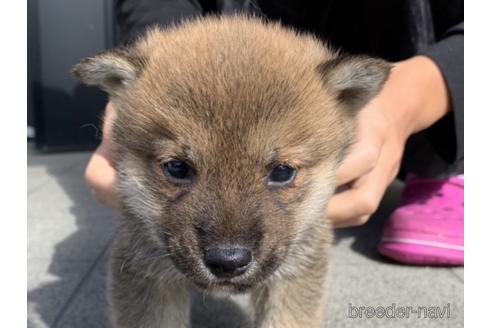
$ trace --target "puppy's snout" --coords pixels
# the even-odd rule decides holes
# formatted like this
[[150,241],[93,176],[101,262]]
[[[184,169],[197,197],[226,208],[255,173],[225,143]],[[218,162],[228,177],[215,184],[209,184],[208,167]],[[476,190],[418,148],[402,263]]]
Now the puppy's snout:
[[205,251],[204,257],[204,261],[206,265],[213,274],[219,278],[232,277],[240,275],[246,271],[248,266],[252,259],[251,251],[246,248],[215,248]]

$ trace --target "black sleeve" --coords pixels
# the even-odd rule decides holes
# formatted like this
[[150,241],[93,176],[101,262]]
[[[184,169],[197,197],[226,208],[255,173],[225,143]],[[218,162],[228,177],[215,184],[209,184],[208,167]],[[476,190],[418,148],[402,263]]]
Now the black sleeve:
[[165,27],[185,19],[202,15],[207,8],[206,2],[202,3],[197,0],[115,0],[115,12],[119,30],[119,43],[126,44],[132,41],[146,30],[149,26],[157,25]]
[[[441,35],[436,35],[438,41],[424,50],[421,54],[430,58],[436,63],[442,73],[447,85],[450,101],[452,113],[440,120],[425,132],[437,150],[441,150],[441,155],[447,162],[452,163],[463,162],[464,158],[464,23],[462,22],[447,28]],[[453,135],[449,136],[451,130]]]

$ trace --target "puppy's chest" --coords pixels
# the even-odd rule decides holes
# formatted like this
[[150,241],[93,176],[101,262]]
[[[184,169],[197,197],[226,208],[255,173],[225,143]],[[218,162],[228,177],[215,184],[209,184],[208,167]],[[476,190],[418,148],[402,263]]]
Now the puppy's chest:
[[212,295],[208,293],[204,293],[196,289],[190,290],[191,306],[191,314],[192,320],[202,320],[204,316],[210,318],[211,321],[221,323],[227,327],[248,327],[252,326],[254,318],[254,309],[252,305],[252,298],[250,293],[235,295]]

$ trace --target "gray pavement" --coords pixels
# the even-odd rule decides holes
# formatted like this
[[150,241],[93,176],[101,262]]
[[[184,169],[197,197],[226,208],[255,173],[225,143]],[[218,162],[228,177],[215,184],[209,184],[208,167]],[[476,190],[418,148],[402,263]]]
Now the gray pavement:
[[[95,202],[83,180],[83,173],[90,153],[39,154],[28,145],[28,279],[27,283],[28,327],[109,327],[106,315],[107,303],[105,295],[108,254],[118,218],[116,213]],[[381,227],[399,197],[401,185],[395,183],[388,192],[380,210],[366,226],[338,231],[332,258],[330,277],[330,298],[327,310],[327,327],[463,327],[463,268],[439,268],[404,266],[385,260],[378,255],[376,247]],[[222,300],[195,294],[192,316],[193,327],[250,327],[250,321],[244,310],[231,300]],[[449,306],[449,314],[443,311],[444,319],[419,318],[417,313],[409,313],[408,317],[397,319],[391,308],[393,303],[397,306],[411,307],[417,311],[417,307]],[[349,305],[360,307],[384,307],[387,315],[394,318],[350,318],[358,312],[354,308],[349,316]],[[436,308],[429,308],[428,315],[436,314]]]

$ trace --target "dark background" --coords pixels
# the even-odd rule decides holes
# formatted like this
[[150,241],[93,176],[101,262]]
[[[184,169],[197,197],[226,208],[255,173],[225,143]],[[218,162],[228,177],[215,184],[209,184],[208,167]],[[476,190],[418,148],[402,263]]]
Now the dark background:
[[36,148],[42,151],[57,151],[91,149],[97,145],[100,139],[100,117],[105,105],[106,97],[104,93],[95,88],[83,86],[70,75],[70,68],[85,57],[96,53],[113,45],[116,32],[113,16],[112,0],[51,0],[47,1],[31,0],[28,5],[28,126],[34,126]]

